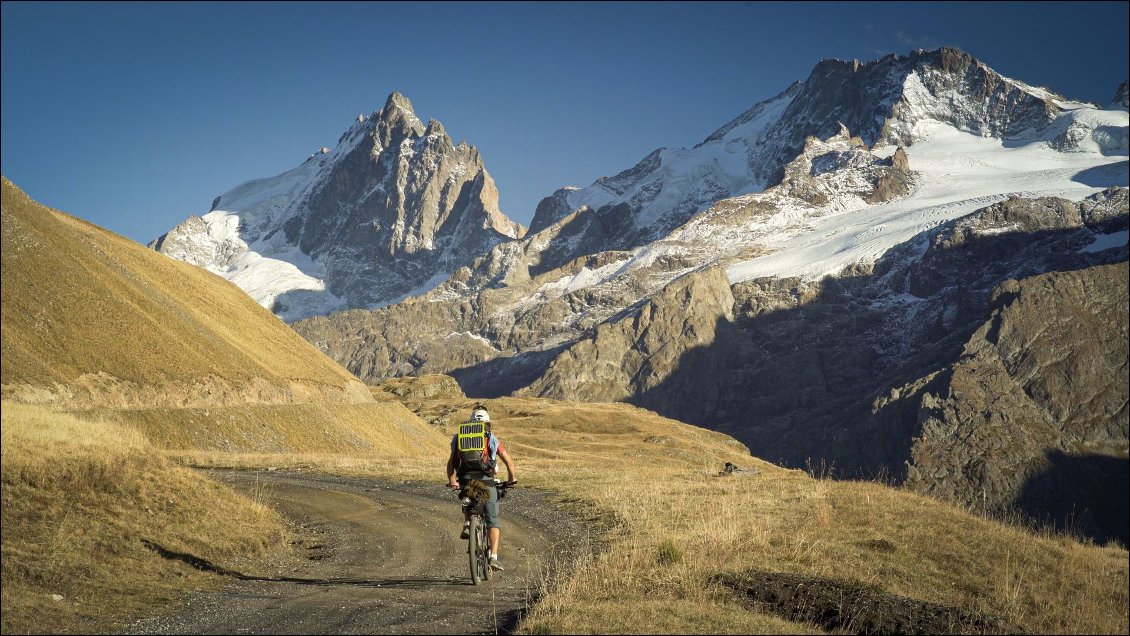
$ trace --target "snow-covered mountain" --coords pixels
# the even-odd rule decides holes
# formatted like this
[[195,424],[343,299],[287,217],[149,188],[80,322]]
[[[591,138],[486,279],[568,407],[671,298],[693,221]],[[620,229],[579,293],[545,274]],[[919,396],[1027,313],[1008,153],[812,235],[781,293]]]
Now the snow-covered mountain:
[[796,83],[777,96],[757,105],[716,131],[693,149],[657,149],[632,168],[612,177],[601,178],[587,188],[564,188],[542,201],[531,224],[531,233],[540,231],[582,207],[590,208],[608,230],[602,249],[628,249],[661,238],[723,198],[759,192],[781,180],[785,166],[802,151],[807,137],[827,138],[836,134],[842,124],[868,146],[912,145],[928,134],[918,128],[920,121],[935,121],[976,136],[1015,140],[1041,132],[1074,103],[1052,93],[1000,75],[967,54],[950,48],[929,52],[919,50],[906,57],[891,55],[867,64],[830,59],[817,64],[806,81]]
[[498,192],[476,149],[461,142],[457,147],[437,120],[424,125],[405,96],[393,92],[382,109],[368,117],[360,116],[333,148],[322,148],[297,168],[273,177],[245,182],[216,198],[209,213],[192,217],[149,245],[158,251],[208,269],[230,280],[287,321],[344,309],[377,307],[426,290],[498,243],[523,236],[525,229],[498,211]]
[[[639,301],[681,275],[711,265],[725,266],[733,283],[764,276],[803,276],[813,280],[861,263],[875,262],[886,250],[940,224],[1012,195],[1081,198],[1109,186],[1126,184],[1127,112],[1072,101],[999,75],[961,51],[943,50],[886,57],[870,63],[823,61],[808,78],[722,127],[694,149],[655,151],[632,169],[583,189],[562,189],[543,201],[525,239],[498,245],[490,254],[428,295],[431,300],[461,298],[486,289],[509,289],[515,297],[501,317],[565,297],[582,288],[603,302],[570,303],[570,313],[554,331],[573,336]],[[509,326],[489,329],[500,351],[510,350]],[[736,194],[713,200],[704,183],[724,183]],[[843,120],[855,122],[862,130],[850,130]],[[594,268],[578,265],[584,261],[601,264]]]

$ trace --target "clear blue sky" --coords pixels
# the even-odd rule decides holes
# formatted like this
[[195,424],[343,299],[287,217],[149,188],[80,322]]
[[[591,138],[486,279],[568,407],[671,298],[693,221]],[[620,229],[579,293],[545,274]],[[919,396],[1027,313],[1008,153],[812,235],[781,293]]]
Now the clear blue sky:
[[826,58],[870,60],[919,48],[960,47],[1008,77],[1105,105],[1128,74],[1128,3],[1045,2],[721,3],[330,3],[2,3],[2,172],[37,200],[144,243],[191,215],[207,212],[214,197],[244,181],[274,175],[296,166],[319,147],[332,146],[358,115],[378,110],[392,90],[408,95],[421,119],[438,118],[455,140],[477,145],[500,190],[502,211],[527,225],[539,200],[564,184],[582,186],[631,166],[657,147],[690,147],[751,106],[806,78],[815,63]]

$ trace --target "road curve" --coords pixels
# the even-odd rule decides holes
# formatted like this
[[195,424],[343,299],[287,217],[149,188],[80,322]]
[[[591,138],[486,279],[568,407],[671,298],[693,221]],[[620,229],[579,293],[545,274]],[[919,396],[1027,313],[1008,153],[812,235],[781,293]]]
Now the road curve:
[[[470,583],[465,542],[457,538],[463,522],[458,504],[437,478],[436,484],[408,483],[283,471],[212,471],[212,476],[275,508],[294,526],[300,539],[293,554],[269,576],[255,577],[224,570],[232,582],[219,591],[192,595],[166,615],[136,622],[126,634],[437,634],[506,633],[513,628],[546,577],[547,568],[566,562],[584,542],[586,530],[539,492],[515,487],[501,503],[502,545],[499,553],[506,570],[478,587]],[[167,557],[183,559],[207,570],[215,565],[153,546]]]

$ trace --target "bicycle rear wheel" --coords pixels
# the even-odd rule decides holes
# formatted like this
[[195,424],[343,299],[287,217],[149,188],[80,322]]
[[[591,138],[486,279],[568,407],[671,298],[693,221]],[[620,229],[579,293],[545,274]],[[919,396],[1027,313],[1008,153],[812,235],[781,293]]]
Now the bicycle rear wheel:
[[469,564],[472,582],[474,585],[478,585],[482,579],[480,564],[482,549],[480,544],[481,540],[481,535],[482,519],[477,515],[471,515],[468,542],[468,550]]

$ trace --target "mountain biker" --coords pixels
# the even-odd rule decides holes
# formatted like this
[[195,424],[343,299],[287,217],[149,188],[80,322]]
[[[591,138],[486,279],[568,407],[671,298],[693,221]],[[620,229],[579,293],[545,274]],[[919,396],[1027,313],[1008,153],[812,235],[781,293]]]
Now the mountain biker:
[[[484,504],[484,515],[489,537],[490,551],[490,567],[495,570],[504,570],[498,559],[498,550],[500,542],[500,527],[498,523],[498,490],[493,481],[498,457],[502,459],[507,469],[508,482],[512,484],[517,483],[515,470],[511,458],[499,439],[491,433],[491,426],[489,412],[479,404],[474,406],[469,422],[481,422],[485,424],[487,443],[483,451],[483,470],[468,465],[457,450],[457,435],[453,437],[447,467],[449,486],[454,490],[464,490],[469,480],[485,480],[490,492],[489,500]],[[470,511],[466,511],[466,519],[460,538],[467,539],[470,531]]]

